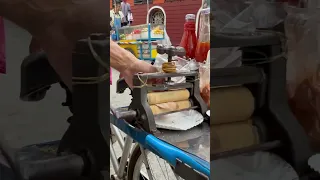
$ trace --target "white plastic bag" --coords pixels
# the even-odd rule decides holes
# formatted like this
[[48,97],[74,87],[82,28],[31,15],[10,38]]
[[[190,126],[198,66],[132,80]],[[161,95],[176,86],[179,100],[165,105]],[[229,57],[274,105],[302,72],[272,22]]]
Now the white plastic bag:
[[[172,58],[175,60],[175,64],[177,68],[176,67],[177,72],[190,72],[189,63],[190,62],[182,58],[176,56]],[[162,72],[162,64],[166,62],[168,62],[168,55],[166,54],[157,54],[155,61],[153,66],[155,66],[159,72]],[[171,80],[177,83],[181,83],[185,82],[185,77],[175,77]]]

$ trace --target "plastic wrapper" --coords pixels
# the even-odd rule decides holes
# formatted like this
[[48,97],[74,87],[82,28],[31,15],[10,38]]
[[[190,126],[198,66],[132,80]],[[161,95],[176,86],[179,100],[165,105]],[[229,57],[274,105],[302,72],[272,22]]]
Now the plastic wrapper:
[[194,110],[185,110],[187,111],[182,111],[164,115],[156,116],[155,119],[156,126],[159,128],[173,130],[188,130],[202,123],[204,119],[202,115],[198,112]]
[[[218,32],[235,33],[250,33],[254,32],[258,28],[271,28],[277,25],[283,21],[286,15],[284,8],[283,3],[272,3],[265,0],[254,0],[250,1],[244,0],[240,0],[236,1],[232,0],[214,0],[212,8],[213,19],[212,23],[214,28],[214,31]],[[212,57],[214,61],[211,66],[214,68],[237,67],[242,65],[240,59],[242,54],[236,46],[231,48],[216,48],[212,49]]]
[[286,162],[276,155],[266,152],[256,152],[248,154],[236,156],[224,159],[215,160],[210,166],[212,170],[211,179],[226,180],[292,180],[299,179],[297,174],[293,168]]
[[209,108],[210,106],[210,64],[200,64],[199,70],[200,76],[200,92],[201,96],[208,106]]
[[254,0],[250,1],[240,0],[236,1],[232,0],[215,0],[212,5],[213,9],[214,22],[213,22],[214,30],[218,32],[235,32],[239,33],[248,32],[254,32],[258,28],[269,28],[273,27],[282,22],[286,14],[283,8],[283,3],[272,3],[265,0]]
[[231,47],[233,48],[213,48],[211,52],[212,52],[211,56],[213,60],[212,64],[211,65],[212,68],[217,68],[236,67],[240,67],[242,64],[241,58],[242,56],[242,52],[237,47],[235,48]]
[[4,22],[2,17],[0,17],[0,73],[6,73],[6,67],[5,50],[5,35]]
[[[190,66],[189,68],[190,62],[185,59],[175,56],[174,55],[173,59],[175,63],[176,67],[176,71],[179,72],[190,72]],[[168,62],[168,55],[166,54],[157,54],[155,61],[153,66],[155,66],[159,72],[162,72],[162,64],[166,62]],[[185,82],[185,77],[176,77],[172,78],[173,81],[179,83]]]
[[320,9],[300,9],[291,7],[287,9],[288,13],[288,16],[285,22],[285,28],[288,41],[287,42],[288,51],[287,74],[287,85],[289,100],[289,104],[293,113],[304,128],[310,138],[313,147],[319,150],[320,148],[320,76],[319,78],[320,72],[319,64],[320,58],[320,37],[319,33],[320,27]]

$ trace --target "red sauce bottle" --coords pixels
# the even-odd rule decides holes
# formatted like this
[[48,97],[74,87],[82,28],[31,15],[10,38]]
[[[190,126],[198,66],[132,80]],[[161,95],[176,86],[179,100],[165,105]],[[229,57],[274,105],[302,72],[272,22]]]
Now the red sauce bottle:
[[186,21],[184,25],[184,31],[180,44],[181,48],[182,46],[186,51],[186,55],[187,59],[192,58],[190,59],[194,59],[195,57],[196,43],[197,45],[197,38],[195,32],[195,15],[193,14],[187,14],[185,20],[186,18]]
[[202,42],[198,41],[196,50],[195,57],[196,61],[199,62],[204,63],[202,62],[206,61],[207,57],[207,54],[210,49],[210,42]]

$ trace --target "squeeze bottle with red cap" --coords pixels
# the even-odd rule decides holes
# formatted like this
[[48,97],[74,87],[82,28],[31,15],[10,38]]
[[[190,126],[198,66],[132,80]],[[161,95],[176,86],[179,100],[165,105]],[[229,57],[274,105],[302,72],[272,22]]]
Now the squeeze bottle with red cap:
[[197,42],[197,38],[195,32],[195,18],[196,18],[194,14],[187,14],[185,18],[184,31],[180,44],[180,46],[184,48],[186,52],[186,56],[188,60],[189,58],[193,59],[195,58],[195,53]]

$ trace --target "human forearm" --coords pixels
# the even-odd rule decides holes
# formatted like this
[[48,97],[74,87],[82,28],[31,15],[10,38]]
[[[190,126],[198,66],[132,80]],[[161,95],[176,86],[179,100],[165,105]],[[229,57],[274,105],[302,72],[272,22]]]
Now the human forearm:
[[114,42],[112,41],[110,41],[110,66],[114,68],[120,72],[124,72],[127,69],[134,65],[138,60],[135,56],[128,51],[122,48]]
[[150,64],[144,61],[140,60],[137,59],[133,54],[117,45],[114,41],[110,41],[110,61],[111,67],[112,67],[119,71],[122,77],[124,77],[129,87],[132,87],[133,85],[132,79],[134,74],[139,73],[152,73],[157,72],[156,68]]

